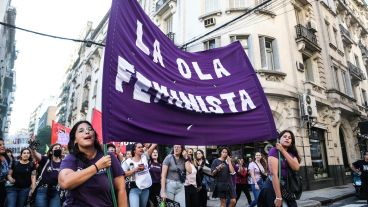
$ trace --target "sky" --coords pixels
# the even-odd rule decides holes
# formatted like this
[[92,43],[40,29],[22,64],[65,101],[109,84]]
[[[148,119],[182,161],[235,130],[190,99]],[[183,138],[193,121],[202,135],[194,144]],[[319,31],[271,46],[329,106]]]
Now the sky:
[[[16,84],[15,99],[11,116],[10,135],[23,128],[28,128],[30,115],[43,100],[51,96],[58,96],[60,93],[60,88],[64,80],[64,75],[72,60],[71,58],[79,43],[70,41],[55,39],[21,31],[16,29],[16,49],[18,52],[18,56],[15,62],[16,80]],[[111,6],[111,0],[12,0],[11,5],[17,8],[16,26],[35,31],[48,34],[76,39],[80,39],[80,36],[88,21],[92,21],[95,28]]]

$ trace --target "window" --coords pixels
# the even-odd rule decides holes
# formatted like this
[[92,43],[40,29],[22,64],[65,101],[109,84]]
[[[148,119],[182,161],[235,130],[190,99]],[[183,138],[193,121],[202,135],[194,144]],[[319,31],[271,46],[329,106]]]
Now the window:
[[334,37],[335,41],[335,45],[338,49],[339,47],[338,40],[338,36],[337,29],[335,28],[333,28]]
[[243,47],[245,52],[247,55],[248,57],[249,53],[249,47],[248,36],[244,35],[238,35],[236,36],[231,36],[230,38],[231,42],[239,41]]
[[315,179],[319,179],[328,177],[328,171],[327,167],[328,165],[327,160],[327,156],[325,142],[325,136],[324,138],[325,131],[322,129],[317,128],[313,127],[310,131],[310,138],[309,136],[311,154],[312,164],[312,166],[314,170],[314,177]]
[[211,39],[205,42],[204,41],[204,46],[205,50],[207,50],[215,48],[220,46],[220,38],[213,38],[215,39]]
[[309,58],[303,55],[303,62],[305,70],[306,81],[310,82],[314,82],[314,78],[313,65],[313,61]]
[[172,16],[169,16],[169,17],[165,19],[166,33],[167,34],[171,32],[173,32],[173,21]]
[[349,165],[347,152],[344,136],[344,134],[341,128],[339,130],[340,144],[343,157],[343,163],[345,171],[345,173],[346,173],[350,172],[351,168],[350,170],[350,165]]
[[279,70],[280,68],[278,51],[277,44],[276,40],[271,38],[265,37],[261,37],[259,38],[260,46],[261,60],[261,64],[263,69],[272,70]]
[[244,8],[245,6],[245,0],[229,0],[229,4],[230,4],[229,8]]
[[342,76],[344,87],[344,93],[350,96],[350,97],[354,97],[353,95],[351,81],[350,82],[350,77],[348,73],[345,72],[347,71],[342,71]]
[[208,13],[213,12],[217,10],[219,10],[220,6],[219,8],[219,0],[205,0],[205,13]]
[[327,34],[328,40],[331,44],[330,28],[330,26],[329,22],[325,21],[326,29],[327,33],[326,31]]
[[334,87],[340,91],[340,87],[339,82],[338,73],[339,69],[337,67],[333,67],[333,75]]
[[368,106],[368,99],[366,90],[362,89],[362,105],[364,106]]

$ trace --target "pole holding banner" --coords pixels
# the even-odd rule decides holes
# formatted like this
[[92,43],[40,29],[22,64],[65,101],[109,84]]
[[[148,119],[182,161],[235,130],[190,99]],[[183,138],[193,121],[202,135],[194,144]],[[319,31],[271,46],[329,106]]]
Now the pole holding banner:
[[[115,192],[112,178],[111,167],[107,168],[107,174],[108,178],[111,191],[112,198],[114,207],[117,207],[116,195]],[[107,150],[107,145],[105,144],[103,144],[104,154],[105,156],[108,155]]]

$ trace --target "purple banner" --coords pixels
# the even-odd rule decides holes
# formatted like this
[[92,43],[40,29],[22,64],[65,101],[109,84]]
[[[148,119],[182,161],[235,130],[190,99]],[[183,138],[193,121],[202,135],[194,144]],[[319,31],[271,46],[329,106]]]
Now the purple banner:
[[160,29],[155,26],[141,8],[136,0],[113,0],[110,16],[104,62],[102,107],[103,130],[104,144],[113,141],[122,141],[145,142],[165,144],[216,145],[245,143],[276,138],[277,133],[272,115],[265,95],[257,77],[240,43],[236,42],[224,47],[201,52],[191,53],[182,51],[175,46]]

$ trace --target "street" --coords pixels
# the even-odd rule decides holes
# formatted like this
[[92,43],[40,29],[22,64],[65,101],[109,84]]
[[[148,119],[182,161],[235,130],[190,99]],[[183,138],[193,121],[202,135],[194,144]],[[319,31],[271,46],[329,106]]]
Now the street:
[[366,207],[368,206],[366,200],[359,200],[357,197],[353,196],[355,197],[350,197],[346,199],[341,200],[328,205],[324,205],[322,206],[337,207]]

